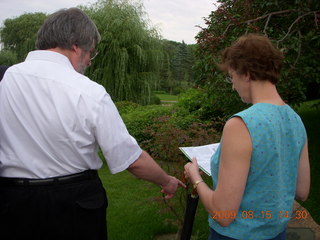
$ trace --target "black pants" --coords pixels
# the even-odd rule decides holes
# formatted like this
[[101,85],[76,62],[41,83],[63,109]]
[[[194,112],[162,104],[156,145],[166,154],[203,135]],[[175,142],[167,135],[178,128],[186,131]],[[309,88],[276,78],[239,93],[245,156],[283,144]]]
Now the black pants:
[[0,232],[1,240],[18,240],[22,239],[45,240],[71,240],[75,239],[102,240],[107,240],[106,216],[107,200],[106,193],[98,176],[97,178],[78,181],[73,183],[56,183],[44,186],[33,186],[13,185],[1,183],[0,178]]

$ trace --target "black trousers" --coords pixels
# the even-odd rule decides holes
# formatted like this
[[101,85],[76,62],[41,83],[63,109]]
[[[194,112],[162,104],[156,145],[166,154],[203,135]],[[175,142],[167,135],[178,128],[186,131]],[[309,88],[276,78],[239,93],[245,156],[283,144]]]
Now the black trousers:
[[22,239],[45,240],[71,240],[75,239],[102,240],[107,240],[106,216],[107,200],[106,193],[98,176],[92,179],[81,180],[74,182],[46,184],[47,185],[22,185],[8,184],[0,180],[0,235],[1,240],[18,240]]

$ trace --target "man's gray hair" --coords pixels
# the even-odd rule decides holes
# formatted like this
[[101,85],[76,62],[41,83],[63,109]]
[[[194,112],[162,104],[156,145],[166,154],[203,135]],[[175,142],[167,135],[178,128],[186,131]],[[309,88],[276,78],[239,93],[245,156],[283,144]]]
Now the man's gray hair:
[[101,38],[96,26],[94,23],[84,12],[77,8],[72,8],[68,9],[63,9],[56,12],[49,16],[39,30],[36,43],[36,48],[40,50],[45,50],[58,47],[64,49],[72,49],[72,46],[75,45],[86,51],[90,51],[93,47],[94,48]]

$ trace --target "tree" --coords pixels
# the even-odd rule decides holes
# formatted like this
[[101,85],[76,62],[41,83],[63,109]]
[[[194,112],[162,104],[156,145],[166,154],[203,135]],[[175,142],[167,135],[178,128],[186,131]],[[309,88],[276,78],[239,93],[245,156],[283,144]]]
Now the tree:
[[[3,44],[3,49],[1,52],[1,61],[10,54],[16,55],[16,62],[12,62],[12,60],[10,60],[10,64],[23,61],[25,58],[28,52],[35,49],[35,44],[37,32],[41,26],[46,17],[45,13],[28,13],[20,16],[16,18],[10,19],[6,19],[3,26],[0,31],[1,41]],[[14,56],[9,58],[14,60]],[[3,53],[2,51],[6,51],[6,53]],[[9,50],[12,53],[8,53]]]
[[278,88],[281,95],[289,104],[298,104],[306,99],[307,86],[314,83],[319,87],[320,79],[319,57],[320,53],[320,37],[319,32],[320,14],[319,9],[320,5],[319,1],[311,0],[280,1],[274,0],[269,1],[259,0],[219,0],[219,6],[217,10],[212,12],[206,19],[207,28],[202,28],[197,36],[198,54],[199,60],[196,65],[197,73],[197,83],[206,89],[211,97],[211,101],[216,102],[214,106],[221,114],[228,115],[238,111],[243,108],[243,104],[239,101],[236,93],[232,93],[229,86],[224,83],[224,76],[217,68],[216,64],[219,60],[219,52],[240,36],[246,33],[259,33],[267,35],[285,54],[285,59],[281,78]]
[[13,65],[13,64],[17,63],[17,58],[15,52],[7,50],[4,50],[0,51],[0,65],[9,66]]
[[173,94],[177,94],[193,85],[194,79],[193,69],[192,67],[195,61],[195,55],[194,57],[195,49],[195,45],[188,45],[183,42],[182,43],[166,40],[162,41],[163,48],[163,52],[164,56],[160,71],[160,89]]
[[88,69],[87,73],[91,78],[104,86],[115,101],[125,100],[136,102],[142,104],[148,104],[151,100],[152,90],[156,88],[158,81],[160,65],[163,56],[161,50],[160,37],[155,29],[149,28],[148,23],[145,19],[141,3],[132,4],[128,1],[124,0],[101,0],[98,3],[84,9],[92,18],[95,22],[101,35],[102,40],[97,47],[99,54],[92,64],[92,68]]

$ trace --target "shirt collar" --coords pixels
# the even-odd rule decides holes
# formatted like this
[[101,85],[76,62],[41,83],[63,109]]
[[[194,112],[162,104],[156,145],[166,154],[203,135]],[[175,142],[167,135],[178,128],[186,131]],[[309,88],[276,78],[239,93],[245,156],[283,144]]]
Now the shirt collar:
[[71,63],[69,59],[64,55],[60,53],[48,50],[36,50],[28,53],[28,54],[25,61],[39,60],[46,61],[50,61],[58,64],[62,64],[67,66],[74,70],[74,68]]

